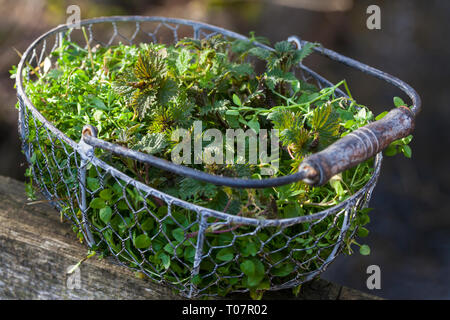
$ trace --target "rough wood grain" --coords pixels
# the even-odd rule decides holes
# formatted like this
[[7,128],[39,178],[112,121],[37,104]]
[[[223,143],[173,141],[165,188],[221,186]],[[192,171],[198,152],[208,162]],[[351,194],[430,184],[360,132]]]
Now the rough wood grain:
[[[81,289],[71,289],[67,287],[67,268],[85,257],[87,253],[86,247],[78,242],[69,223],[60,223],[58,212],[45,202],[29,205],[24,192],[24,185],[18,181],[0,176],[0,299],[181,299],[172,290],[144,279],[137,279],[130,270],[112,263],[107,259],[100,260],[96,258],[87,259],[80,267]],[[299,297],[294,297],[290,290],[266,293],[264,299],[376,299],[376,297],[330,283],[320,278],[302,286]],[[248,299],[248,295],[234,295],[228,298],[241,299]]]

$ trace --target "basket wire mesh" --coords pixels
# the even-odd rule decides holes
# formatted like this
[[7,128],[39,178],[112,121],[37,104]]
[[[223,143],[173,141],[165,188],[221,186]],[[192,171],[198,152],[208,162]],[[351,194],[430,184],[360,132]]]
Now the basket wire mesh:
[[[83,141],[75,142],[45,119],[28,98],[23,87],[22,75],[29,81],[33,79],[33,72],[41,73],[40,69],[33,70],[24,66],[38,67],[62,42],[63,37],[83,43],[80,31],[64,25],[53,29],[36,40],[25,53],[19,67],[17,82],[19,109],[19,130],[22,141],[22,148],[30,166],[34,182],[42,193],[73,225],[73,229],[84,238],[90,248],[107,247],[116,262],[140,272],[157,282],[173,287],[184,296],[190,298],[235,292],[247,292],[247,288],[236,289],[233,285],[245,277],[244,273],[229,275],[224,271],[241,258],[242,253],[237,253],[230,261],[219,261],[215,258],[220,250],[251,243],[256,251],[255,257],[263,263],[265,272],[269,280],[268,289],[275,290],[293,287],[310,280],[323,272],[354,236],[357,230],[354,226],[359,210],[367,206],[380,171],[382,157],[380,153],[375,157],[373,174],[366,185],[346,200],[331,208],[309,215],[286,219],[258,219],[242,217],[208,209],[163,193],[127,175],[96,156],[94,148]],[[155,17],[110,17],[83,21],[91,45],[111,46],[120,42],[128,44],[148,42],[176,43],[182,36],[203,39],[218,34],[231,38],[246,38],[235,33],[205,24],[183,20]],[[115,195],[113,202],[111,222],[105,225],[96,223],[89,208],[89,201],[111,186]],[[304,80],[315,83],[319,88],[333,85],[328,81],[304,65],[300,65],[296,73]],[[151,246],[141,250],[133,245],[133,232],[145,233],[151,238]],[[171,262],[155,256],[162,247],[170,254]],[[294,266],[288,275],[279,276],[281,267],[287,263]],[[157,209],[151,204],[154,198],[165,204]],[[305,242],[306,235],[315,234],[314,241]],[[325,239],[334,239],[331,246]]]

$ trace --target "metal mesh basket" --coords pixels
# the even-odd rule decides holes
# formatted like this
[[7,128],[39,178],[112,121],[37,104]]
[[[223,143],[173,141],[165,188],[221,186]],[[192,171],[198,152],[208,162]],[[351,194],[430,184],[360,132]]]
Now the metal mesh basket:
[[[288,219],[262,219],[247,218],[207,209],[161,192],[128,176],[95,155],[95,148],[136,159],[167,170],[217,184],[248,188],[282,185],[301,180],[311,183],[323,183],[327,178],[327,170],[336,171],[344,168],[332,169],[318,162],[306,162],[297,174],[280,178],[255,181],[200,175],[188,168],[159,162],[155,159],[131,150],[124,149],[96,138],[94,128],[86,127],[79,142],[74,141],[44,118],[26,95],[23,79],[32,80],[33,72],[39,72],[45,58],[61,44],[63,36],[85,45],[81,31],[67,25],[61,25],[39,37],[25,52],[20,62],[16,79],[19,105],[19,128],[23,151],[31,168],[33,179],[43,194],[73,225],[74,230],[94,249],[107,247],[117,262],[142,273],[155,281],[171,286],[188,298],[249,291],[243,287],[235,286],[246,276],[240,271],[229,273],[230,268],[237,268],[246,251],[238,251],[229,258],[217,259],[219,255],[245,243],[252,243],[250,254],[262,263],[268,280],[265,289],[276,290],[293,287],[310,280],[323,272],[354,236],[357,230],[356,221],[360,209],[367,206],[380,171],[382,157],[380,152],[387,144],[376,137],[375,142],[365,136],[378,133],[374,130],[353,137],[359,141],[353,150],[364,150],[363,154],[356,157],[358,162],[375,155],[373,174],[367,184],[349,198],[335,206],[317,213]],[[221,34],[229,38],[247,39],[246,37],[211,25],[178,19],[133,16],[100,18],[82,21],[81,25],[86,27],[89,43],[110,46],[120,42],[128,44],[147,42],[173,43],[186,36],[201,39]],[[318,53],[382,79],[400,88],[410,96],[414,104],[412,112],[417,113],[420,107],[420,99],[412,88],[398,79],[324,48],[316,48]],[[113,210],[111,222],[103,226],[93,221],[89,201],[107,188],[111,189],[118,194],[111,206]],[[320,88],[333,85],[327,80],[301,63],[295,72],[305,81],[313,82]],[[133,245],[133,232],[146,233],[152,242],[147,249],[139,249]],[[155,255],[163,247],[169,254],[170,259]],[[155,208],[151,202],[156,199],[165,205]],[[312,180],[311,169],[323,175]],[[306,42],[293,38],[299,47]],[[314,234],[313,241],[306,241],[308,235]],[[288,264],[292,267],[288,270],[283,267]],[[342,91],[338,91],[341,96],[346,96]]]

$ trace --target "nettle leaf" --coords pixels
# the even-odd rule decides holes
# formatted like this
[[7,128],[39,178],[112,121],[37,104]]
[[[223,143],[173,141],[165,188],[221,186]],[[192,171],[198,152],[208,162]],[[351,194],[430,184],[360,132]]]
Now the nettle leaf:
[[340,119],[338,113],[335,112],[330,104],[326,104],[316,108],[313,113],[312,126],[314,130],[318,133],[318,150],[322,150],[335,141],[339,138]]
[[213,198],[218,191],[218,187],[212,184],[190,178],[184,178],[179,182],[179,187],[180,197],[185,200],[195,196],[202,197]]
[[150,154],[156,154],[161,152],[164,150],[168,143],[166,137],[164,133],[148,133],[139,141],[133,146],[133,149],[138,151],[143,152]]
[[250,55],[254,56],[262,60],[267,60],[271,57],[271,53],[269,50],[259,47],[253,47],[248,51]]
[[158,102],[161,106],[166,106],[171,99],[177,95],[178,91],[178,87],[175,81],[171,79],[166,79],[162,84],[157,94]]
[[134,91],[132,96],[130,105],[137,111],[140,119],[144,119],[147,114],[151,113],[152,109],[156,106],[156,102],[158,101],[157,91],[152,89],[142,91],[139,89]]
[[274,69],[273,69],[267,73],[266,82],[267,87],[272,90],[275,90],[276,85],[283,82],[284,81],[288,82],[297,81],[296,77],[294,75],[292,72],[285,72],[280,69],[276,68]]
[[[206,115],[218,112],[216,113],[222,114],[226,112],[230,104],[230,100],[220,100],[216,101],[212,104],[207,105],[201,108],[200,113],[200,115]],[[238,111],[236,115],[240,114],[239,113]]]
[[315,43],[308,42],[303,44],[301,49],[300,50],[296,50],[295,55],[294,53],[293,63],[297,64],[297,63],[301,62],[301,61],[312,53],[314,47],[319,46],[317,45],[319,44]]
[[244,64],[236,64],[232,66],[231,71],[232,73],[235,77],[250,76],[254,74],[254,70],[251,64],[247,63],[242,63]]
[[280,54],[291,52],[294,48],[293,44],[291,42],[287,41],[279,41],[281,42],[277,42],[274,46],[274,50],[275,49],[277,53],[282,53]]
[[188,71],[190,67],[190,63],[193,58],[193,57],[191,53],[188,49],[184,48],[183,47],[180,51],[176,60],[176,67],[179,74],[182,75]]

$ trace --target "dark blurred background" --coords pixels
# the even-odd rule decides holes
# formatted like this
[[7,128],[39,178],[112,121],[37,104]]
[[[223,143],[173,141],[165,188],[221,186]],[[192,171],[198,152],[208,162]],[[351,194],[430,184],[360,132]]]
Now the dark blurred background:
[[[244,34],[255,31],[257,35],[265,36],[274,42],[295,34],[306,40],[319,42],[329,48],[395,75],[413,86],[422,97],[424,110],[418,119],[412,147],[414,156],[410,160],[400,156],[385,158],[380,179],[373,195],[369,238],[361,240],[371,246],[371,256],[340,256],[322,276],[326,279],[387,298],[402,299],[450,299],[450,198],[449,142],[450,90],[450,51],[449,32],[450,0],[393,0],[389,1],[343,0],[160,0],[147,1],[127,0],[68,1],[38,0],[0,0],[0,101],[0,174],[23,180],[24,167],[17,134],[15,102],[15,92],[8,71],[19,59],[13,47],[22,53],[36,37],[52,27],[67,21],[66,8],[73,3],[80,6],[82,19],[99,16],[116,15],[156,15],[191,19],[210,23]],[[370,106],[375,114],[392,107],[392,97],[398,95],[408,101],[397,89],[324,59],[309,58],[305,63],[334,81],[346,78],[354,95],[360,103]],[[368,290],[366,286],[366,268],[373,263],[381,267],[381,290]],[[367,7],[373,3],[381,7],[381,30],[370,30],[366,27]]]

